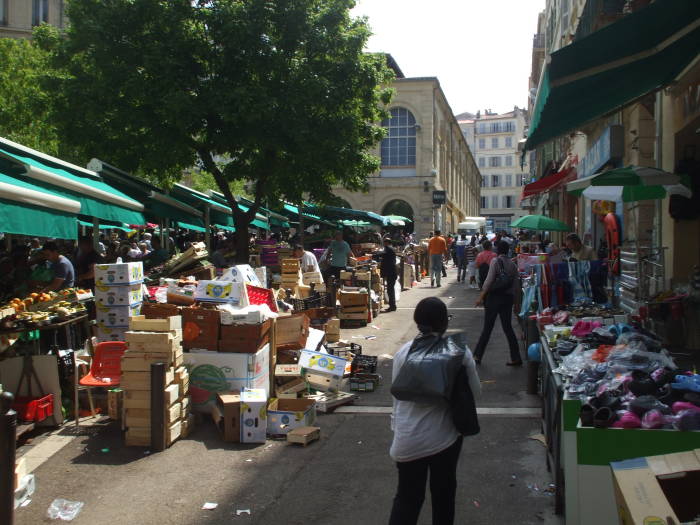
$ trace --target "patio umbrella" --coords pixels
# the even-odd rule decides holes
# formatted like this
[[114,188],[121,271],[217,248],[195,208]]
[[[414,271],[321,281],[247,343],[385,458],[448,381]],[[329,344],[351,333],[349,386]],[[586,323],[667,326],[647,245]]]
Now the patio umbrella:
[[527,215],[517,219],[509,226],[524,229],[544,231],[569,231],[572,229],[564,222],[541,215]]
[[401,221],[405,223],[408,222],[413,222],[412,219],[403,216],[397,215],[388,215],[383,217],[391,221]]
[[582,195],[593,200],[602,200],[632,202],[647,200],[664,199],[667,195],[676,194],[689,197],[693,194],[688,187],[682,183],[687,181],[687,177],[674,174],[654,168],[630,165],[626,167],[613,169],[588,177],[571,182],[567,186],[567,191],[576,195]]

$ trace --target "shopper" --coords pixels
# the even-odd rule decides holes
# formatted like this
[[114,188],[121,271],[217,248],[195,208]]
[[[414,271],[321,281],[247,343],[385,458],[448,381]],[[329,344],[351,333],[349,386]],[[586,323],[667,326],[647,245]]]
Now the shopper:
[[313,272],[320,273],[320,269],[315,255],[311,252],[305,251],[302,245],[294,245],[293,257],[300,260],[302,272]]
[[[456,472],[463,439],[455,427],[447,403],[435,404],[419,403],[394,399],[391,425],[394,435],[390,451],[391,458],[396,462],[398,470],[398,487],[391,514],[390,525],[416,525],[425,497],[425,488],[429,474],[432,505],[432,525],[449,525],[454,524],[456,487],[457,483]],[[448,323],[447,306],[437,297],[428,297],[419,302],[414,312],[414,319],[421,333],[445,334]],[[467,347],[463,363],[466,369],[470,387],[476,398],[480,393],[480,383],[471,352]],[[392,378],[396,378],[408,355],[413,341],[408,341],[394,356]]]
[[482,242],[483,249],[477,256],[475,263],[478,275],[478,281],[479,289],[482,289],[488,273],[491,260],[497,256],[495,252],[492,249],[492,245],[491,241],[486,240]]
[[327,282],[331,276],[337,279],[340,277],[340,272],[346,268],[352,255],[350,245],[344,240],[342,231],[337,231],[333,240],[324,254],[322,259],[330,262],[329,267],[325,270],[324,278]]
[[566,236],[566,246],[571,252],[570,261],[591,261],[598,260],[594,249],[590,246],[584,245],[578,235],[574,233],[572,233]]
[[104,262],[104,257],[98,252],[94,248],[92,239],[88,237],[82,237],[79,241],[79,252],[75,268],[77,272],[77,285],[83,288],[94,289],[95,285],[94,274],[94,270],[95,264],[99,264]]
[[68,258],[60,254],[57,244],[52,241],[44,243],[42,250],[42,254],[47,262],[50,264],[50,268],[53,272],[53,280],[45,287],[41,290],[42,292],[57,291],[66,288],[72,288],[75,283],[75,272],[74,267]]
[[460,240],[456,242],[457,266],[457,282],[464,281],[466,277],[467,263],[465,256],[465,250],[467,245],[466,234],[462,234]]
[[428,247],[428,252],[430,259],[431,288],[437,285],[438,288],[441,287],[441,277],[443,269],[443,261],[447,254],[447,245],[445,239],[440,234],[440,230],[436,230],[433,237],[429,240]]
[[387,237],[384,240],[384,249],[381,260],[380,267],[381,276],[384,278],[389,302],[389,306],[384,312],[391,312],[396,311],[395,288],[397,279],[396,258],[396,254],[393,248],[391,239]]
[[498,256],[491,261],[487,277],[483,285],[481,293],[476,303],[476,307],[485,305],[484,327],[474,352],[475,363],[480,364],[482,359],[497,317],[500,317],[503,330],[507,338],[510,350],[510,360],[506,365],[511,366],[521,366],[522,362],[516,337],[511,324],[513,310],[519,310],[521,290],[517,267],[508,257],[509,245],[506,241],[499,241],[496,246]]
[[476,238],[472,237],[470,244],[465,248],[465,258],[467,265],[467,274],[469,278],[469,288],[477,288],[476,281],[476,265],[475,261],[478,254],[478,251],[476,247]]

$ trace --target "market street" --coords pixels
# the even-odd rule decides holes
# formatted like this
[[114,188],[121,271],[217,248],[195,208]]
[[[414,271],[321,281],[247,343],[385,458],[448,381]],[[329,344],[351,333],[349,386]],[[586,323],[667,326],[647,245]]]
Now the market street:
[[[328,415],[319,415],[317,423],[322,429],[322,440],[303,448],[276,441],[251,446],[223,442],[207,417],[192,435],[159,454],[150,454],[142,447],[125,447],[118,425],[83,427],[76,437],[72,424],[56,432],[67,444],[35,470],[37,490],[28,506],[17,510],[16,524],[34,524],[46,521],[46,510],[53,499],[61,497],[86,503],[74,524],[108,522],[115,525],[128,524],[270,523],[340,525],[354,523],[387,524],[396,484],[396,468],[387,454],[392,437],[389,420],[390,395],[386,379],[390,377],[391,359],[383,358],[379,367],[385,381],[377,392],[363,394],[357,402]],[[481,434],[465,440],[458,473],[457,523],[481,524],[506,523],[535,524],[560,522],[553,515],[553,497],[546,491],[551,480],[546,468],[545,447],[534,437],[541,433],[540,397],[525,394],[526,370],[506,367],[507,347],[501,329],[496,327],[480,370],[483,394],[478,403],[483,412],[481,418]],[[375,355],[394,354],[401,344],[414,336],[413,306],[432,293],[444,298],[454,316],[450,329],[467,331],[470,347],[474,346],[481,328],[483,310],[473,308],[477,293],[455,282],[455,272],[452,268],[441,289],[431,289],[427,281],[402,294],[397,313],[379,315],[373,326],[343,331],[343,337],[362,344],[365,353]],[[19,452],[23,454],[59,438],[50,435],[23,447]],[[430,523],[429,494],[419,523]],[[206,502],[219,504],[214,510],[201,510]],[[376,336],[376,340],[359,340],[361,336]]]

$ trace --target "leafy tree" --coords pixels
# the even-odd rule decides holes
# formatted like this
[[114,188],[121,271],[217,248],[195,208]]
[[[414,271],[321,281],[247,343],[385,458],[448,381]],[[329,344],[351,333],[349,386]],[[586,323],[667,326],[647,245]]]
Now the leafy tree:
[[[368,152],[383,137],[383,130],[375,124],[387,115],[383,108],[392,95],[388,86],[392,74],[383,55],[364,54],[363,48],[370,33],[365,19],[350,18],[354,0],[71,0],[68,13],[71,21],[64,47],[56,57],[69,76],[57,79],[56,87],[63,96],[58,119],[66,139],[127,169],[153,174],[163,183],[179,179],[182,171],[199,161],[231,204],[238,233],[238,255],[247,261],[247,228],[262,203],[284,199],[300,203],[302,196],[321,203],[329,200],[336,184],[355,191],[366,188],[366,177],[378,169],[379,160]],[[230,185],[231,181],[250,181],[254,204],[246,213],[238,208]],[[220,155],[231,160],[222,168],[215,161]]]
[[[39,40],[31,40],[7,38],[0,38],[0,136],[4,137],[27,146],[55,155],[59,153],[59,142],[56,128],[51,119],[52,95],[44,89],[41,81],[49,65],[50,57],[49,53],[39,45]],[[47,31],[44,27],[35,31]]]

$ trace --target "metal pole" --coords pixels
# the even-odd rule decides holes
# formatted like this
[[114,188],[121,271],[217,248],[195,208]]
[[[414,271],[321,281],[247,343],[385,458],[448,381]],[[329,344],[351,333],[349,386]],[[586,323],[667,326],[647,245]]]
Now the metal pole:
[[151,392],[150,396],[151,418],[151,449],[155,452],[159,452],[165,450],[165,397],[164,393],[165,389],[165,379],[166,365],[162,362],[151,364]]
[[16,448],[17,414],[11,407],[14,397],[10,392],[2,392],[0,396],[0,514],[0,523],[10,525],[14,524],[14,479]]
[[99,252],[99,244],[100,240],[99,239],[100,235],[99,230],[99,220],[97,217],[93,217],[92,238],[93,249]]
[[204,220],[205,224],[205,241],[207,250],[211,251],[211,242],[210,219],[210,207],[207,205],[205,208]]
[[300,243],[303,248],[304,246],[304,238],[305,236],[304,225],[305,227],[303,213],[302,214],[303,207],[303,200],[302,200],[299,205],[298,212],[299,210],[299,236],[300,234],[299,243]]

